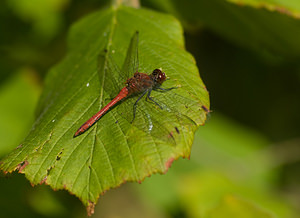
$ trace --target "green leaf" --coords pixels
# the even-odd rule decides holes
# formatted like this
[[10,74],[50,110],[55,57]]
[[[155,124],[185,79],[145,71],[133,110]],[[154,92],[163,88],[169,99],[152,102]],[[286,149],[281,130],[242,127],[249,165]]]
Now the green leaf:
[[265,209],[260,208],[254,204],[246,201],[241,198],[233,197],[235,196],[227,195],[223,200],[220,205],[208,213],[207,218],[215,218],[219,217],[230,218],[232,217],[249,218],[255,217],[260,218],[269,218],[276,217],[268,211],[264,210]]
[[[149,5],[166,12],[174,14],[184,24],[186,29],[195,30],[201,28],[206,28],[242,47],[248,48],[258,53],[268,57],[272,54],[278,63],[278,57],[288,58],[298,58],[300,54],[300,46],[298,38],[300,31],[300,20],[291,17],[281,13],[276,13],[264,9],[263,4],[257,3],[263,1],[255,1],[257,6],[261,5],[263,8],[258,8],[250,7],[245,3],[251,0],[246,1],[234,0],[237,4],[230,3],[226,0],[214,0],[210,1],[202,0],[195,1],[191,0],[182,1],[178,0],[172,0],[164,1],[154,0],[149,2]],[[293,4],[287,2],[293,2],[294,9],[298,11],[299,3],[294,1],[287,1],[281,0],[287,3],[283,4],[287,6]],[[279,4],[272,4],[278,7],[276,12],[280,11]],[[286,11],[286,8],[281,9]],[[241,4],[243,1],[245,5]]]
[[[87,207],[89,214],[93,213],[93,208],[100,194],[127,181],[140,181],[154,173],[166,173],[173,160],[183,157],[189,157],[195,131],[199,125],[203,125],[206,118],[205,107],[209,108],[208,92],[201,80],[193,57],[184,50],[183,34],[180,25],[173,17],[143,9],[135,9],[121,6],[117,8],[108,8],[95,13],[76,23],[71,29],[68,40],[69,44],[69,51],[64,60],[50,71],[46,79],[44,92],[41,97],[37,111],[37,119],[29,135],[19,147],[1,161],[1,169],[6,172],[17,170],[25,174],[32,184],[46,183],[54,189],[65,189],[77,196]],[[109,82],[111,77],[122,77],[113,71],[110,76],[104,71],[98,68],[98,56],[104,49],[108,50],[113,59],[119,67],[123,64],[131,38],[136,31],[139,31],[139,71],[151,73],[154,69],[161,67],[170,79],[165,82],[162,87],[179,87],[166,93],[154,92],[150,95],[167,106],[162,110],[142,98],[138,105],[136,125],[131,124],[120,116],[120,112],[132,111],[132,107],[125,109],[122,103],[111,110],[86,132],[73,139],[74,132],[89,118],[110,101],[109,97],[112,91],[104,88],[103,83]],[[149,121],[149,117],[142,117],[149,113],[153,121],[154,129],[162,126],[167,132],[162,131],[160,136],[142,131],[140,127]],[[174,137],[174,145],[159,137],[163,136]],[[169,120],[167,113],[173,114],[177,120]],[[151,106],[153,111],[145,111]]]
[[239,5],[247,5],[252,6],[258,8],[265,8],[272,11],[276,11],[287,15],[292,16],[299,19],[300,17],[300,2],[297,0],[291,0],[287,1],[283,0],[227,0],[227,1],[235,3]]

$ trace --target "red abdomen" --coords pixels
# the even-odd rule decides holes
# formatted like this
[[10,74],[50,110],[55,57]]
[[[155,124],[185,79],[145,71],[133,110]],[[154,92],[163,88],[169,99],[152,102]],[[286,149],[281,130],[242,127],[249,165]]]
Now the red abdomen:
[[123,99],[124,98],[128,96],[129,92],[127,87],[124,87],[115,98],[104,107],[98,112],[94,115],[79,128],[74,135],[74,137],[75,137],[82,134],[83,133],[98,121],[107,111],[117,103]]

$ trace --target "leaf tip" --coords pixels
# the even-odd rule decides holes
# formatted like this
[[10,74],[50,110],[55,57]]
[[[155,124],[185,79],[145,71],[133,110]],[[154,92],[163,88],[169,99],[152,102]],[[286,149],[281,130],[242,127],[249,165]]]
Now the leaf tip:
[[87,212],[88,216],[92,216],[90,215],[94,214],[95,203],[90,201],[89,200],[87,208]]

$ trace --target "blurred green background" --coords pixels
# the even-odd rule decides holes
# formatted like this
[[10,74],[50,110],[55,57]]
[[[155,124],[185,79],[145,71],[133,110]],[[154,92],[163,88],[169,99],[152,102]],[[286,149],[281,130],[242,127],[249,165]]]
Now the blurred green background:
[[[145,179],[142,184],[128,183],[101,196],[95,210],[95,217],[159,217],[296,217],[300,210],[300,100],[300,21],[295,14],[299,13],[300,3],[292,3],[286,7],[294,9],[292,14],[283,10],[285,5],[279,5],[276,11],[267,10],[268,7],[259,7],[230,3],[224,0],[205,0],[191,1],[169,0],[165,1],[153,0],[142,0],[141,5],[156,10],[172,14],[180,20],[185,30],[186,48],[196,59],[200,74],[210,92],[212,113],[206,124],[197,131],[190,160],[182,159],[175,161],[166,175],[155,175]],[[16,147],[28,133],[34,121],[34,109],[43,88],[43,80],[48,70],[66,54],[66,35],[71,24],[85,15],[104,7],[108,1],[87,0],[83,2],[78,0],[0,0],[0,55],[0,159]],[[32,188],[23,175],[15,173],[11,175],[0,175],[0,217],[86,217],[85,209],[78,199],[64,191],[53,191],[48,187],[43,185]],[[260,1],[269,4],[275,1]]]

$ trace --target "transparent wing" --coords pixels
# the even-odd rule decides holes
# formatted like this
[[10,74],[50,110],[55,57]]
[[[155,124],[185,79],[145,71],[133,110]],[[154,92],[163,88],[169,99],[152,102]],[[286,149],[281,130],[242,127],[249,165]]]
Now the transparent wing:
[[123,66],[121,71],[118,66],[113,60],[110,54],[107,50],[103,50],[98,57],[98,67],[100,74],[100,84],[103,84],[104,90],[109,93],[111,98],[115,97],[124,86],[126,82],[126,80],[133,76],[138,70],[139,65],[138,54],[138,43],[139,33],[136,31],[131,39]]
[[[180,95],[176,94],[176,90],[165,92],[157,92],[150,94],[162,108],[162,109],[149,100],[144,97],[138,102],[137,106],[136,115],[132,125],[143,131],[150,135],[150,136],[174,145],[184,139],[183,135],[188,132],[190,132],[196,128],[198,123],[201,123],[201,117],[197,120],[193,120],[189,117],[195,117],[195,115],[199,115],[199,110],[202,110],[200,102],[188,99]],[[128,125],[131,125],[130,123],[133,117],[133,105],[139,96],[135,96],[125,100],[122,104],[118,105],[117,112],[126,120]],[[180,102],[179,107],[178,102]]]
[[199,114],[199,110],[201,110],[201,106],[199,102],[191,100],[189,100],[182,96],[175,93],[176,89],[168,92],[162,93],[157,92],[155,96],[153,95],[155,100],[162,108],[162,109],[149,100],[145,101],[146,100],[142,101],[140,105],[138,105],[137,118],[134,122],[135,125],[140,125],[138,126],[153,137],[154,137],[172,144],[178,144],[176,143],[184,139],[183,134],[191,131],[197,127],[197,123],[201,120],[194,120],[189,117],[195,117],[196,114]]
[[120,81],[120,78],[121,72],[118,66],[113,60],[111,56],[107,50],[103,50],[98,56],[98,70],[100,78],[100,84],[104,89],[110,96],[112,98],[114,98],[120,91],[124,85],[126,81]]
[[131,40],[129,47],[127,51],[126,59],[125,60],[122,68],[122,72],[129,77],[132,77],[135,72],[138,72],[139,64],[138,51],[139,35],[139,31],[135,32]]

